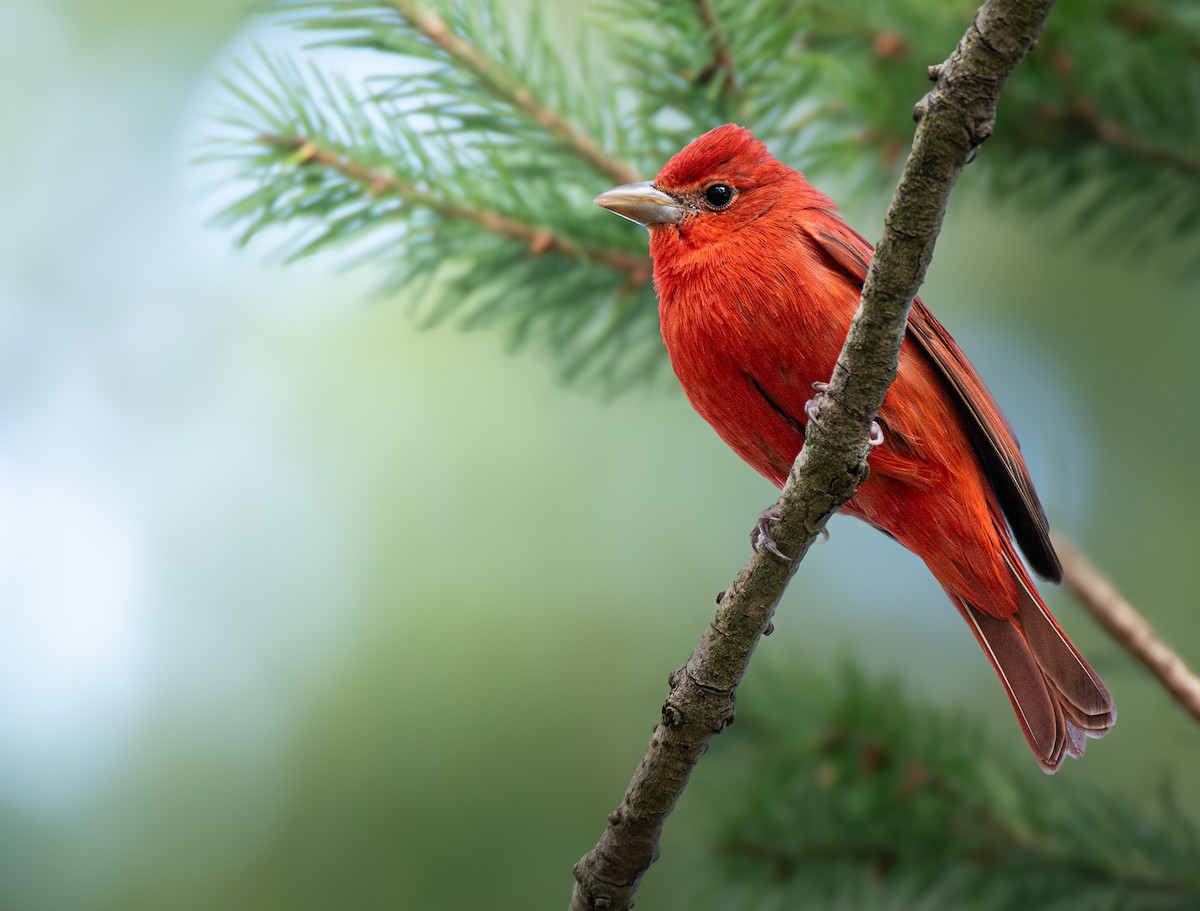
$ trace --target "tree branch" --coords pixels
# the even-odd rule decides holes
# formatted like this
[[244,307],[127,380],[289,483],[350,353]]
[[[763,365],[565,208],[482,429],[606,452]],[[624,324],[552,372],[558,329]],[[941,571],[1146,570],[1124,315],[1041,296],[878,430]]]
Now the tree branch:
[[718,73],[722,73],[722,92],[734,100],[740,95],[732,53],[729,47],[728,37],[722,29],[716,15],[712,0],[695,0],[701,22],[707,31],[713,54],[711,62],[700,72],[696,79],[698,84],[705,84]]
[[391,6],[410,26],[419,32],[465,69],[476,75],[490,92],[511,104],[559,139],[599,173],[609,176],[618,183],[630,183],[639,178],[629,165],[606,154],[592,138],[581,131],[560,113],[540,103],[527,86],[523,85],[504,67],[484,54],[470,42],[453,32],[444,19],[417,0],[389,0]]
[[1200,722],[1200,679],[1172,649],[1158,637],[1153,628],[1082,553],[1060,535],[1055,535],[1054,542],[1063,566],[1064,582],[1105,630],[1156,677],[1175,700],[1196,720]]
[[629,908],[643,874],[657,856],[660,831],[709,739],[733,720],[734,693],[760,636],[764,634],[786,585],[828,518],[850,498],[865,475],[870,426],[895,375],[909,309],[929,263],[951,189],[962,169],[993,129],[996,103],[1003,84],[1041,32],[1054,0],[988,0],[947,62],[930,70],[938,85],[913,111],[919,123],[911,152],[892,201],[856,314],[821,408],[819,427],[815,420],[775,507],[780,520],[772,528],[777,545],[792,559],[785,565],[755,552],[720,600],[719,610],[685,666],[670,677],[671,690],[651,740],[621,805],[612,813],[599,843],[577,863],[570,911],[619,911]]
[[1112,148],[1152,164],[1173,168],[1184,174],[1195,177],[1200,175],[1200,159],[1156,143],[1150,139],[1127,128],[1114,120],[1102,116],[1091,99],[1079,92],[1073,90],[1069,96],[1068,117],[1098,141]]
[[1075,67],[1075,57],[1064,48],[1056,48],[1050,56],[1050,67],[1066,99],[1065,110],[1055,107],[1045,109],[1044,114],[1051,119],[1064,118],[1098,142],[1149,164],[1172,168],[1185,175],[1200,176],[1200,158],[1160,144],[1149,138],[1100,113],[1093,98],[1080,89],[1071,75]]
[[263,145],[295,151],[300,165],[317,165],[334,171],[361,185],[374,196],[391,194],[411,204],[428,208],[448,218],[471,222],[493,233],[527,244],[532,255],[554,253],[570,259],[601,263],[627,275],[631,286],[650,281],[651,266],[645,257],[619,250],[580,243],[541,227],[527,223],[498,212],[471,207],[450,201],[424,190],[386,169],[373,169],[331,149],[326,148],[303,136],[263,133],[258,138]]

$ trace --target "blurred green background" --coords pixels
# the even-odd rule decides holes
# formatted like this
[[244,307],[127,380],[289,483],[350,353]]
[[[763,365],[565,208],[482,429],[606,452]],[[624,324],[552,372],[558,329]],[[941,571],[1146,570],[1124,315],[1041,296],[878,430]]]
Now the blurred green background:
[[[205,224],[228,194],[219,173],[193,164],[218,92],[215,75],[236,51],[294,46],[238,3],[56,1],[10,8],[0,40],[0,595],[0,907],[18,909],[474,908],[483,887],[492,908],[564,906],[575,860],[593,844],[646,743],[672,669],[686,657],[747,550],[747,531],[774,491],[728,452],[674,391],[648,391],[608,401],[557,385],[547,362],[508,355],[495,335],[414,330],[402,302],[371,300],[372,275],[336,272],[334,259],[281,267],[265,242],[236,252],[232,237]],[[990,208],[965,176],[923,293],[987,377],[1019,432],[1052,520],[1082,543],[1186,658],[1200,664],[1195,515],[1197,281],[1161,261],[1140,264],[1065,241],[1061,226]],[[899,676],[922,697],[981,716],[1003,749],[1026,752],[1005,699],[968,632],[917,560],[865,526],[835,518],[831,542],[811,553],[756,660],[773,665],[772,687],[750,680],[741,697],[768,709],[790,666],[831,666],[838,655]],[[1116,695],[1121,724],[1059,777],[1147,797],[1170,774],[1190,812],[1200,808],[1197,729],[1063,594],[1048,600]],[[688,884],[705,859],[705,795],[721,787],[702,764],[638,899],[645,908],[692,907]],[[848,208],[847,218],[874,237],[883,204],[873,199]]]

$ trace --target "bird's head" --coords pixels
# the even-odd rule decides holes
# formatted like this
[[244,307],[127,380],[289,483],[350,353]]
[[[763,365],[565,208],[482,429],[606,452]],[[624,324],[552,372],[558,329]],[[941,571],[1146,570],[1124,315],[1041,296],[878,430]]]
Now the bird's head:
[[668,231],[699,240],[725,235],[759,219],[785,197],[784,186],[798,180],[804,188],[811,190],[797,172],[775,160],[750,131],[734,124],[725,124],[695,139],[666,163],[654,180],[615,187],[595,198],[597,204],[648,228],[653,238]]

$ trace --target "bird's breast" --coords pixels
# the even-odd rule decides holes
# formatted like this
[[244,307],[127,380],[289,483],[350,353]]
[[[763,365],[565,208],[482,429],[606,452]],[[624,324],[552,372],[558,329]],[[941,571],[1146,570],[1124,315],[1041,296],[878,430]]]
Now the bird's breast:
[[695,409],[742,458],[775,483],[782,483],[804,440],[805,403],[814,395],[813,384],[829,379],[856,305],[856,296],[836,282],[824,287],[800,257],[779,250],[750,261],[748,252],[728,243],[706,259],[692,256],[667,263],[656,257],[662,335],[676,375]]

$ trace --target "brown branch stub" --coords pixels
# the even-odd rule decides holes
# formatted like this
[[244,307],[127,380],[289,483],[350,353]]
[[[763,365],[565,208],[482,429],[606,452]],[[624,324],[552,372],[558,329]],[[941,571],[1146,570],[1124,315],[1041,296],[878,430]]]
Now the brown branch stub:
[[389,0],[391,6],[406,23],[443,51],[449,57],[477,77],[490,92],[512,105],[555,136],[598,172],[612,178],[617,183],[635,182],[639,178],[628,164],[606,154],[593,139],[577,127],[561,113],[540,103],[527,86],[523,85],[504,67],[481,52],[477,47],[454,32],[443,18],[417,0]]
[[305,167],[320,166],[336,172],[362,185],[374,196],[392,194],[411,204],[428,208],[447,218],[470,222],[493,233],[526,244],[531,256],[553,253],[570,259],[599,263],[625,274],[631,287],[642,284],[650,280],[651,266],[644,257],[624,251],[584,244],[555,233],[544,227],[530,224],[499,212],[467,206],[448,200],[422,189],[391,171],[371,168],[337,151],[323,147],[303,136],[263,133],[257,138],[263,145],[293,150],[297,157],[297,164]]
[[790,577],[832,513],[850,499],[865,476],[870,427],[896,371],[908,313],[929,262],[951,189],[962,169],[990,133],[1002,85],[1041,32],[1054,0],[988,0],[949,59],[939,68],[937,85],[920,106],[920,123],[864,287],[863,296],[821,408],[819,426],[809,425],[809,434],[774,509],[779,520],[771,526],[777,545],[792,559],[785,565],[755,552],[722,598],[716,616],[683,670],[672,677],[669,701],[681,722],[659,725],[626,793],[598,844],[576,866],[570,911],[621,911],[628,908],[642,876],[657,857],[659,833],[709,739],[731,720],[734,693],[760,636],[765,632]]
[[1071,543],[1060,535],[1055,535],[1054,542],[1062,563],[1065,584],[1113,639],[1138,660],[1157,678],[1172,697],[1196,720],[1200,722],[1200,677],[1160,638],[1146,619],[1121,595],[1107,578]]

